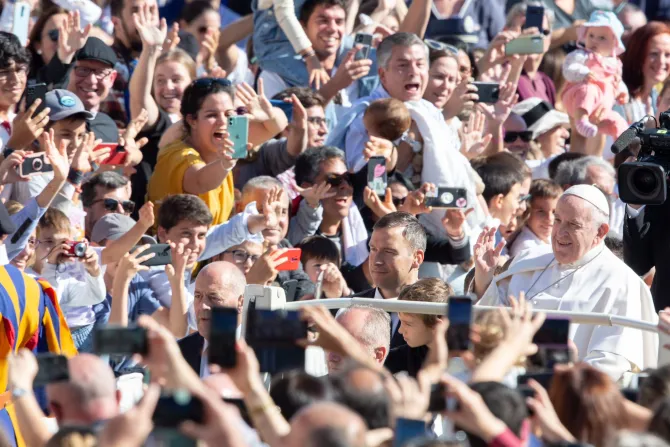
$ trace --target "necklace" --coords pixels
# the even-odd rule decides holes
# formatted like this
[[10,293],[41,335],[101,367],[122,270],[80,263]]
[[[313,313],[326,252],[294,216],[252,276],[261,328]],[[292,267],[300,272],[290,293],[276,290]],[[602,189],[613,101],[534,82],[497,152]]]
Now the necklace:
[[550,261],[544,268],[540,274],[536,279],[531,285],[526,293],[527,297],[527,300],[531,300],[538,295],[549,289],[560,282],[572,276],[579,270],[587,265],[597,258],[602,252],[602,250],[597,254],[593,258],[577,268],[564,277],[560,278],[541,290],[531,296],[530,293],[533,288],[538,282],[550,266],[555,260],[554,256]]

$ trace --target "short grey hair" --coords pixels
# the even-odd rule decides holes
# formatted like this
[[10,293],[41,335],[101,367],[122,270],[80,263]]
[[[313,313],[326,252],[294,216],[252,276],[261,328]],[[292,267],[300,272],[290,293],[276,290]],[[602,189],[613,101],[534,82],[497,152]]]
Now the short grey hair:
[[512,6],[507,14],[505,27],[510,27],[514,21],[516,17],[521,16],[525,16],[527,11],[527,6],[533,6],[544,7],[544,13],[549,25],[549,28],[552,29],[555,21],[555,15],[553,10],[546,8],[542,2],[537,0],[529,0],[529,1],[517,3],[513,6]]
[[358,334],[353,334],[364,343],[367,348],[372,349],[379,347],[385,347],[387,354],[390,348],[391,336],[391,317],[387,311],[367,305],[352,305],[354,306],[340,309],[335,316],[338,321],[351,312],[360,311],[366,312],[367,316],[364,323],[362,333]]
[[321,146],[319,147],[313,147],[308,149],[298,156],[294,167],[295,179],[296,184],[300,186],[304,183],[314,184],[321,171],[323,162],[335,159],[340,159],[346,166],[346,159],[345,152],[339,148],[334,146]]
[[587,171],[589,167],[594,166],[604,169],[612,178],[616,178],[616,172],[613,166],[602,158],[594,156],[587,156],[576,159],[563,161],[558,165],[554,179],[560,186],[568,185],[572,186],[582,184],[589,184],[588,175]]
[[279,180],[275,178],[270,176],[265,175],[263,176],[257,176],[252,178],[246,182],[243,188],[243,193],[249,190],[258,189],[270,189],[277,186],[282,187],[284,186]]
[[416,34],[403,32],[398,32],[387,37],[382,40],[377,49],[377,63],[378,67],[387,68],[393,48],[397,47],[397,46],[405,48],[411,47],[415,45],[420,45],[424,49],[426,56],[426,61],[428,61],[429,55],[429,51],[428,47]]

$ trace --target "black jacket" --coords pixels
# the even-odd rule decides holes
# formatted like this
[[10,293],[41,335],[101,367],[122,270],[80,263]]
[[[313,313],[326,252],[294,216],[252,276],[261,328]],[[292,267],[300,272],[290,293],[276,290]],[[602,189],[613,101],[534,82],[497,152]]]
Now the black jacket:
[[651,290],[656,310],[661,310],[670,305],[670,233],[667,226],[670,221],[670,206],[667,204],[658,206],[646,205],[635,219],[627,216],[624,220],[624,233],[623,237],[624,255],[624,262],[640,276],[645,275],[652,267],[656,267],[656,272],[652,285]]
[[[400,326],[400,322],[394,332],[393,327],[391,323],[391,340],[390,349],[392,349],[399,346],[406,345],[403,335],[399,333],[398,329]],[[353,295],[354,298],[374,298],[376,290],[375,288],[372,288]],[[388,315],[392,315],[391,311]]]
[[[292,271],[279,271],[275,281],[278,285],[284,288],[285,283],[290,280],[297,280],[297,286],[295,296],[293,299],[287,295],[287,301],[297,300],[303,296],[315,293],[315,285],[310,280],[308,276],[304,271],[301,262],[299,269]],[[292,244],[287,239],[283,239],[278,245],[279,248],[293,248]],[[284,292],[288,292],[287,287]]]
[[394,374],[398,372],[405,371],[412,377],[416,377],[423,364],[428,353],[428,347],[425,345],[413,348],[405,344],[391,349],[384,363],[385,368]]
[[196,332],[178,340],[178,343],[181,353],[187,362],[198,375],[200,375],[200,369],[202,356],[202,352],[204,347],[204,338],[197,332]]

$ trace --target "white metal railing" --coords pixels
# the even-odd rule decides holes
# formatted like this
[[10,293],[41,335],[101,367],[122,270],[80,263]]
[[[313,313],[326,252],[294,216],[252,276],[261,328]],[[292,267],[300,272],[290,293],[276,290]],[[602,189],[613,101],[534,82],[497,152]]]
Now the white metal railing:
[[[444,315],[445,309],[445,303],[437,303],[419,302],[396,300],[389,300],[366,298],[329,298],[329,299],[289,302],[284,305],[284,310],[297,310],[303,307],[314,306],[323,306],[329,309],[336,309],[350,307],[356,305],[366,305],[390,312],[399,312]],[[533,310],[536,312],[543,312],[550,318],[565,318],[575,323],[627,327],[652,332],[658,332],[656,323],[623,317],[598,313],[562,311]],[[476,305],[472,308],[476,311],[488,311],[498,309],[498,307]]]

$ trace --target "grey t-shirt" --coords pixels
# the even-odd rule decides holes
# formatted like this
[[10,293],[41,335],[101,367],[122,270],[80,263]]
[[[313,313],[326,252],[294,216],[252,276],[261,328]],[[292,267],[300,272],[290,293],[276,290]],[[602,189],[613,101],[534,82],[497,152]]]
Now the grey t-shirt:
[[236,165],[233,172],[233,176],[235,188],[240,189],[251,179],[257,176],[268,175],[275,177],[295,165],[296,158],[290,155],[287,150],[287,139],[283,138],[278,140],[274,139],[266,142],[260,146],[258,153],[252,161],[240,160]]

